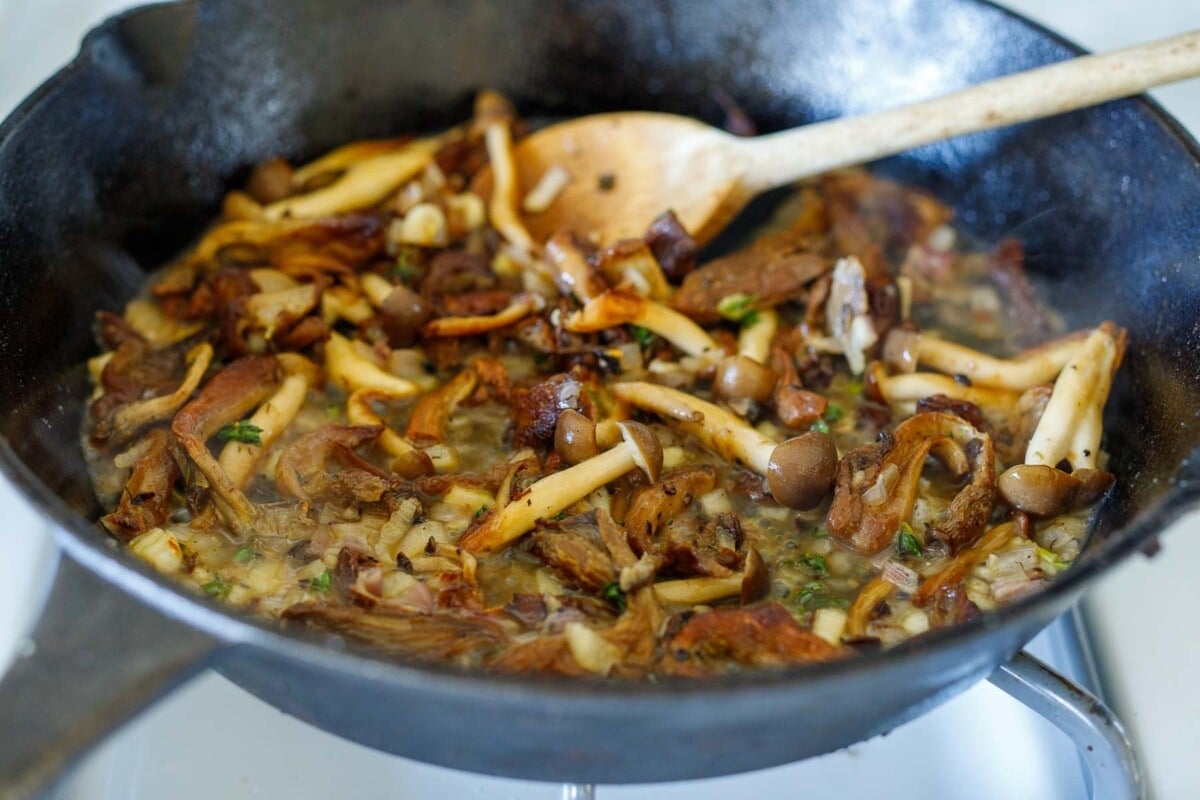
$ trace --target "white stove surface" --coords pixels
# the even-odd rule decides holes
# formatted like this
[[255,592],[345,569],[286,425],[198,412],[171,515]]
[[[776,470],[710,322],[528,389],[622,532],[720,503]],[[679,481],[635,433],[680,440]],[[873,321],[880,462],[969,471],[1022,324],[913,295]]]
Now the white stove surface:
[[[475,776],[386,755],[338,739],[281,714],[210,671],[202,675],[133,722],[91,754],[55,796],[75,800],[175,798],[262,798],[401,797],[410,799],[480,797],[536,800],[560,796],[556,786]],[[834,797],[960,797],[1033,800],[1082,797],[1083,787],[1072,745],[1048,724],[986,682],[894,733],[815,760],[728,778],[652,786],[602,787],[603,798]],[[1200,797],[1200,685],[1200,592],[1196,591],[1192,565],[1200,563],[1200,514],[1181,518],[1163,537],[1164,553],[1152,560],[1133,558],[1092,590],[1085,603],[1108,693],[1138,745],[1154,796],[1166,800]],[[73,55],[83,32],[109,14],[132,4],[119,0],[0,0],[0,116]],[[1200,1],[1186,0],[1012,0],[1007,4],[1094,50],[1106,50],[1200,27]],[[24,501],[0,478],[0,627],[0,668],[6,665],[30,617],[52,550],[48,535]],[[1200,133],[1200,80],[1152,93],[1191,130]],[[1054,641],[1042,636],[1035,651],[1045,659],[1058,660]]]

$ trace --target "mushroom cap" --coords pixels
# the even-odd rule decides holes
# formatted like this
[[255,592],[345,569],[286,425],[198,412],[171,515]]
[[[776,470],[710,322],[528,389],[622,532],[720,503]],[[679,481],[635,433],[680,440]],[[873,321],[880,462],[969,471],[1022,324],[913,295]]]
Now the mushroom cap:
[[555,428],[554,443],[555,451],[569,464],[577,464],[597,454],[599,450],[596,435],[596,425],[588,417],[573,409],[565,409],[560,415]]
[[765,403],[771,398],[778,380],[774,371],[750,358],[742,355],[728,356],[721,361],[717,368],[713,384],[714,394],[721,398],[733,400],[749,399],[757,403]]
[[404,285],[397,285],[384,299],[380,308],[380,318],[382,326],[392,346],[403,347],[411,345],[416,339],[421,327],[432,317],[432,310],[427,302],[418,294]]
[[817,431],[808,431],[777,446],[771,453],[767,474],[768,487],[776,500],[786,506],[799,510],[807,510],[816,507],[828,494],[832,488],[838,461],[836,446],[828,435]]
[[617,424],[621,431],[624,442],[631,446],[635,463],[652,483],[658,480],[663,466],[663,450],[660,442],[651,429],[641,423],[633,422],[621,422]]
[[1080,485],[1080,479],[1053,466],[1032,464],[1016,465],[1005,472],[997,480],[997,489],[1006,502],[1015,508],[1033,516],[1046,517],[1057,515],[1072,505]]

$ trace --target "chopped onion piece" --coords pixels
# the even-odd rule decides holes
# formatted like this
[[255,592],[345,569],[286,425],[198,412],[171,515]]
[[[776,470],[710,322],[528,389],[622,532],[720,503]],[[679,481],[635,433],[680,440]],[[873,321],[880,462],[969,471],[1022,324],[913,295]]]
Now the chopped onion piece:
[[544,212],[567,186],[570,181],[570,174],[562,165],[554,164],[541,177],[538,182],[526,195],[522,203],[522,208],[525,213],[534,214]]

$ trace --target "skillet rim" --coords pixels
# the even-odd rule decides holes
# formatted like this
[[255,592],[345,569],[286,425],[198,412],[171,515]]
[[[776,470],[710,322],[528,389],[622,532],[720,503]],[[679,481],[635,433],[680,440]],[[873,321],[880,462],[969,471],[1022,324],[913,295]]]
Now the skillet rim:
[[[51,526],[57,548],[109,583],[171,619],[213,637],[218,666],[222,648],[250,646],[305,663],[309,667],[381,680],[402,688],[489,695],[493,700],[520,699],[529,696],[598,705],[619,698],[681,702],[686,698],[734,695],[749,690],[789,691],[886,671],[898,665],[984,636],[995,629],[1015,627],[1047,606],[1081,594],[1087,584],[1161,533],[1175,517],[1200,505],[1200,488],[1178,478],[1184,459],[1158,501],[1086,546],[1087,561],[1074,565],[1039,593],[970,621],[928,633],[888,650],[870,651],[842,661],[696,680],[679,678],[637,682],[545,675],[508,675],[438,663],[384,656],[359,643],[294,625],[285,625],[213,603],[137,560],[90,521],[68,508],[61,498],[42,483],[16,455],[6,439],[0,438],[0,470]],[[0,125],[0,149],[8,143],[34,111],[70,77],[89,68],[94,43],[130,18],[161,8],[199,8],[198,0],[163,0],[133,7],[108,18],[87,32],[75,57],[31,92]],[[1193,158],[1192,169],[1200,179],[1200,143],[1176,120],[1146,94],[1130,98],[1142,120],[1159,126]],[[960,3],[994,10],[1077,56],[1088,52],[1067,38],[991,0],[955,0]],[[1200,446],[1186,458],[1200,460]]]

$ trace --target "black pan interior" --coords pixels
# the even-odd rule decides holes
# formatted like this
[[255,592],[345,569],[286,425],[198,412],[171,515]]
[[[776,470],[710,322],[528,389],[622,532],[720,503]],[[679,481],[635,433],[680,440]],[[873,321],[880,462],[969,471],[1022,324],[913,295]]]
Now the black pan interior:
[[[146,272],[191,240],[214,213],[221,194],[244,177],[249,165],[276,154],[301,159],[351,139],[447,126],[467,116],[474,91],[490,85],[510,95],[525,115],[563,116],[613,109],[660,109],[720,122],[717,88],[732,95],[764,131],[901,103],[1070,56],[1072,47],[988,4],[950,0],[812,2],[512,0],[412,0],[406,2],[287,0],[161,5],[111,22],[90,38],[77,62],[18,111],[0,130],[0,375],[0,431],[19,465],[78,512],[73,529],[85,537],[96,509],[76,442],[85,383],[81,362],[94,352],[90,324],[96,309],[118,307],[135,292]],[[920,149],[878,164],[879,172],[927,187],[958,210],[958,222],[983,242],[1014,234],[1024,241],[1030,269],[1074,326],[1112,318],[1131,332],[1129,352],[1106,416],[1107,443],[1120,488],[1105,508],[1100,537],[1125,546],[1126,522],[1157,511],[1171,487],[1194,484],[1200,470],[1188,457],[1200,440],[1200,174],[1194,146],[1146,102],[1134,100]],[[1083,560],[1102,558],[1114,548],[1092,547]]]

